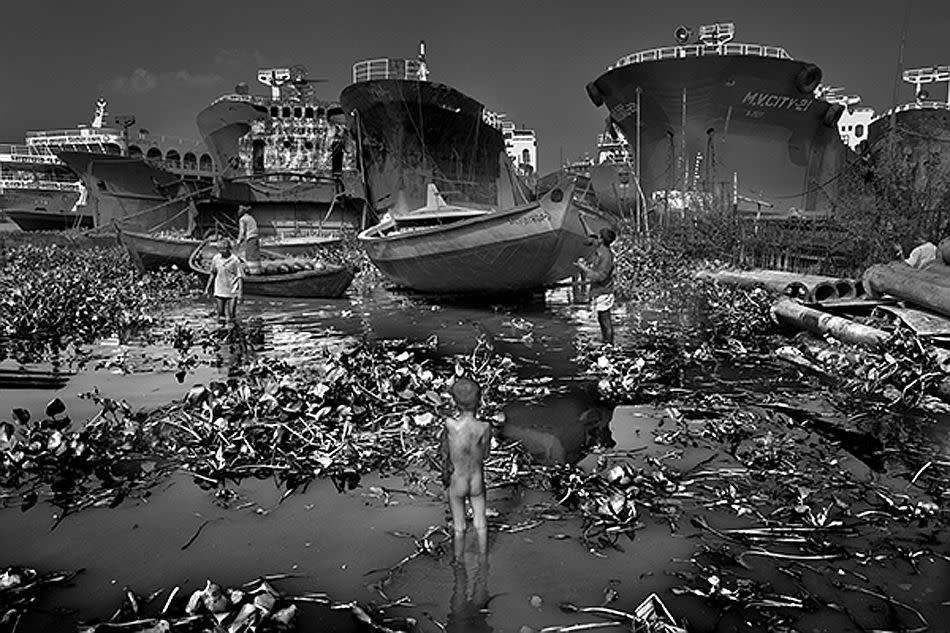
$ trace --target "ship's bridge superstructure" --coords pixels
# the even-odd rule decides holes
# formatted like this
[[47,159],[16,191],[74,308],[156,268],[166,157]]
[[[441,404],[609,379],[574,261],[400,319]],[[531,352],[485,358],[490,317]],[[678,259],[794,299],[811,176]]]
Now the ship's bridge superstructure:
[[74,175],[49,147],[41,145],[11,144],[0,144],[0,191],[7,189],[81,192],[81,185]]
[[821,85],[816,90],[816,96],[829,103],[842,105],[844,109],[837,125],[842,142],[853,150],[857,150],[860,144],[867,139],[868,131],[870,125],[875,116],[875,112],[872,108],[858,105],[862,100],[860,96],[843,94],[841,88]]
[[783,59],[793,59],[783,47],[731,42],[735,32],[734,22],[701,25],[697,43],[688,43],[692,35],[691,29],[680,27],[676,30],[676,38],[680,45],[655,48],[635,52],[622,57],[615,63],[608,66],[608,70],[628,65],[651,61],[697,57],[730,55],[767,57]]
[[91,125],[67,129],[27,131],[25,141],[29,147],[38,149],[45,148],[45,153],[52,154],[54,150],[83,151],[144,159],[154,164],[188,176],[212,176],[215,168],[211,155],[200,141],[169,135],[154,135],[143,128],[133,132],[126,129],[134,123],[134,117],[123,117],[126,128],[103,125],[107,114],[105,99],[99,99]]
[[205,110],[214,109],[220,102],[242,102],[251,105],[250,116],[239,115],[240,123],[250,128],[236,139],[237,146],[233,153],[222,146],[216,149],[226,153],[220,159],[229,163],[225,167],[228,178],[247,176],[327,176],[356,168],[353,152],[347,150],[348,141],[344,113],[338,103],[320,99],[315,96],[312,84],[326,81],[321,79],[309,79],[306,66],[297,66],[258,69],[257,80],[271,89],[268,96],[249,94],[247,83],[238,84],[233,93],[218,98]]

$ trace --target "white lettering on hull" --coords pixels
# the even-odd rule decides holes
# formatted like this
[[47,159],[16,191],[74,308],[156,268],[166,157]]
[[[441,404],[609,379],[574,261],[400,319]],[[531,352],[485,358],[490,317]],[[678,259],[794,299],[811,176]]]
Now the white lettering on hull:
[[755,107],[761,107],[777,109],[794,110],[800,112],[805,112],[811,105],[815,99],[803,98],[795,98],[783,95],[767,93],[750,92],[746,93],[742,100],[742,104]]

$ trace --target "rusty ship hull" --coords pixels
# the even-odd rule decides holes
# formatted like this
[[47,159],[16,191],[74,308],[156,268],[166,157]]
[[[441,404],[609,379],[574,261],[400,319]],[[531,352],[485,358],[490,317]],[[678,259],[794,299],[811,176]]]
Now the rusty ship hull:
[[87,211],[85,206],[75,207],[80,195],[73,191],[52,191],[17,189],[0,189],[0,213],[5,215],[24,231],[60,230],[74,228],[93,228],[93,215]]
[[908,105],[898,108],[894,113],[887,112],[874,119],[869,126],[866,144],[862,149],[868,158],[874,175],[895,177],[913,193],[913,198],[925,210],[950,208],[950,105],[938,103]]
[[[836,125],[842,109],[815,97],[814,93],[821,71],[808,62],[787,58],[725,54],[638,62],[615,67],[598,77],[587,89],[593,101],[605,105],[613,121],[633,146],[639,137],[641,184],[645,198],[655,207],[673,191],[700,191],[725,204],[737,203],[740,211],[766,208],[785,213],[831,211],[837,200],[837,176],[848,163],[850,151],[841,141]],[[639,103],[639,136],[637,109]]]
[[[401,79],[376,79],[354,83],[344,89],[340,99],[358,139],[370,205],[380,213],[389,210],[397,213],[421,207],[426,203],[427,186],[434,183],[450,202],[476,208],[505,208],[522,201],[525,188],[502,162],[508,160],[502,131],[485,121],[485,108],[480,102],[445,84],[425,81]],[[499,181],[509,177],[509,182],[502,186]],[[516,192],[506,201],[507,191]]]
[[190,195],[206,195],[210,190],[210,179],[201,177],[191,177],[168,170],[145,159],[92,152],[56,150],[57,156],[79,176],[88,192],[87,206],[98,227],[109,227],[118,222],[130,230],[150,230],[157,227],[164,229],[184,229],[188,226],[187,208]]

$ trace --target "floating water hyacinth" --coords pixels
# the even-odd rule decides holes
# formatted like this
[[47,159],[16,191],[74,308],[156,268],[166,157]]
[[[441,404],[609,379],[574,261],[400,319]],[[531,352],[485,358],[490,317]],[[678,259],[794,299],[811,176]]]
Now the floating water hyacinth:
[[179,271],[140,273],[131,265],[127,252],[118,248],[98,248],[76,249],[53,245],[44,246],[20,245],[7,251],[0,265],[0,359],[12,356],[25,361],[35,360],[63,350],[71,345],[91,343],[100,338],[121,335],[154,323],[153,311],[159,306],[196,296],[200,289],[195,277]]

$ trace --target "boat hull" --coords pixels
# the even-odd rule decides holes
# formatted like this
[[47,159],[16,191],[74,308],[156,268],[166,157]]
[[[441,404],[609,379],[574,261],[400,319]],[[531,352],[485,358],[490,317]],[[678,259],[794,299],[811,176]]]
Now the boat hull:
[[[344,295],[355,277],[355,268],[348,266],[330,266],[317,270],[308,269],[290,273],[245,275],[242,282],[243,293],[247,295],[292,298],[339,298]],[[203,242],[189,254],[189,266],[192,271],[207,277],[211,273],[206,261],[202,261],[201,255],[208,242]]]
[[831,110],[832,105],[799,88],[799,76],[811,65],[798,60],[742,55],[717,55],[641,62],[613,68],[593,81],[593,88],[601,94],[612,119],[636,148],[638,88],[640,108],[639,134],[641,186],[649,203],[669,207],[669,192],[701,191],[709,202],[732,204],[734,181],[738,181],[739,210],[765,207],[788,212],[820,212],[833,209],[837,196],[837,176],[853,155],[841,141],[835,122],[841,110]]
[[79,207],[80,211],[72,211],[80,197],[78,193],[65,191],[17,190],[7,188],[0,192],[0,210],[22,230],[27,231],[52,230],[60,230],[72,228],[93,228],[93,215],[85,211],[85,206]]
[[[155,270],[174,266],[182,270],[188,270],[190,256],[203,243],[202,240],[152,235],[122,230],[118,235],[122,243],[145,269]],[[334,238],[315,238],[311,240],[299,239],[291,242],[264,244],[265,250],[287,256],[300,257],[307,255],[324,246],[339,241]]]
[[[361,143],[360,152],[366,180],[367,196],[371,206],[379,212],[391,209],[397,213],[425,206],[428,184],[435,184],[451,203],[474,208],[507,208],[522,202],[524,198],[506,200],[505,188],[498,185],[504,174],[505,144],[501,131],[484,121],[485,108],[481,103],[444,84],[421,81],[387,79],[358,82],[346,87],[341,94],[340,100]],[[521,187],[520,183],[512,183],[515,189]]]
[[132,230],[147,231],[159,226],[163,229],[185,229],[188,225],[187,208],[189,194],[210,194],[210,179],[182,176],[142,159],[79,151],[57,151],[57,155],[80,177],[88,192],[88,205],[98,227],[107,227],[117,222]]
[[386,236],[381,224],[360,234],[360,239],[372,261],[385,275],[398,284],[423,293],[444,294],[505,293],[543,288],[570,276],[576,271],[574,260],[590,253],[593,244],[588,235],[612,224],[609,218],[595,212],[582,210],[572,201],[573,185],[555,187],[538,202],[441,226]]

